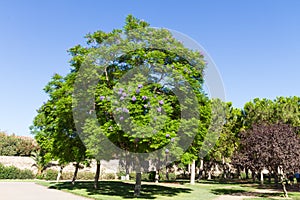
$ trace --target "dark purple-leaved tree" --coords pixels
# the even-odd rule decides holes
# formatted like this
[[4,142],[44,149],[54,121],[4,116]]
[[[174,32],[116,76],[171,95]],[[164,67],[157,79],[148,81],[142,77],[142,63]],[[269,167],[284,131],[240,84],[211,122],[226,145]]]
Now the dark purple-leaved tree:
[[253,172],[260,172],[264,169],[268,169],[269,171],[274,173],[276,179],[278,182],[278,169],[281,169],[285,173],[298,171],[300,167],[300,139],[297,133],[297,128],[290,125],[279,122],[274,124],[267,123],[253,124],[251,128],[245,131],[240,133],[241,140],[240,141],[240,146],[238,150],[235,154],[233,158],[233,164],[238,167],[244,167],[249,169]]

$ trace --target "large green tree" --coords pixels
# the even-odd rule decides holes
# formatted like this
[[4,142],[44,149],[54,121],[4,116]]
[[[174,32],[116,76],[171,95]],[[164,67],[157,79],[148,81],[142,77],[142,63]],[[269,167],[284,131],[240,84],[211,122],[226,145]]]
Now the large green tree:
[[75,128],[72,112],[72,98],[73,84],[74,80],[71,74],[65,77],[55,74],[50,82],[46,86],[44,90],[49,96],[49,100],[40,107],[37,115],[34,120],[34,124],[31,128],[37,142],[40,146],[41,150],[44,154],[46,160],[53,159],[58,160],[61,165],[67,164],[71,162],[75,162],[75,169],[72,183],[74,184],[76,178],[80,163],[85,161],[87,157],[86,154],[86,149],[79,137]]
[[[203,55],[199,52],[187,49],[182,43],[176,40],[168,30],[150,28],[148,23],[128,15],[123,29],[116,29],[108,33],[97,31],[86,36],[87,42],[86,46],[78,45],[70,49],[72,69],[66,77],[55,75],[45,89],[50,98],[38,111],[38,115],[35,119],[33,131],[40,142],[54,157],[67,162],[74,161],[81,162],[86,158],[86,154],[93,155],[97,162],[97,172],[95,178],[95,185],[97,189],[100,167],[100,160],[115,158],[125,159],[129,157],[137,174],[135,194],[139,196],[141,183],[141,171],[149,169],[150,165],[159,167],[179,157],[191,144],[195,135],[200,134],[197,138],[201,140],[204,136],[206,128],[207,112],[207,99],[202,90],[203,74],[205,63]],[[85,144],[86,152],[81,140]]]
[[[107,33],[100,31],[87,35],[88,47],[77,46],[72,49],[73,59],[77,73],[74,105],[75,121],[88,150],[94,153],[98,160],[111,158],[121,152],[111,151],[116,147],[122,149],[121,156],[129,156],[137,173],[136,193],[139,194],[140,182],[140,170],[148,170],[150,165],[155,165],[158,170],[161,166],[161,162],[166,164],[170,160],[179,159],[181,154],[191,145],[194,136],[198,133],[204,134],[206,129],[205,124],[202,120],[207,120],[202,111],[206,106],[207,100],[202,90],[204,62],[203,55],[196,51],[189,50],[181,43],[175,39],[168,30],[149,28],[149,24],[128,15],[124,28]],[[111,141],[115,146],[107,148]],[[153,162],[145,164],[148,159]]]

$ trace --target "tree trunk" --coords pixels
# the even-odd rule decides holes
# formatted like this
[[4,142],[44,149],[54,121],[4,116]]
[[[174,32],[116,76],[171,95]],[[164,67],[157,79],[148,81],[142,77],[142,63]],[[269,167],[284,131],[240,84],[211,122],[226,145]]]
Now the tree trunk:
[[281,182],[283,181],[284,176],[283,169],[282,171],[281,167],[278,166],[277,168],[278,172],[278,181]]
[[76,162],[75,167],[75,169],[72,180],[72,185],[74,185],[77,177],[77,175],[79,168],[80,163],[78,162]]
[[288,198],[288,193],[286,189],[286,181],[283,181],[282,183],[282,187],[285,199],[286,198]]
[[201,179],[203,175],[203,171],[204,167],[203,159],[201,159],[200,162],[199,172],[198,176],[198,180],[200,180]]
[[156,170],[155,177],[155,183],[158,183],[159,181],[159,170]]
[[96,173],[94,179],[94,189],[98,189],[99,188],[99,184],[100,170],[101,164],[99,160],[97,160],[96,169]]
[[141,172],[136,172],[136,180],[134,192],[134,196],[138,197],[139,195],[140,197],[141,185]]
[[241,179],[241,170],[239,166],[237,168],[238,179]]
[[126,167],[126,171],[125,180],[129,180],[130,178],[129,174],[129,170],[128,167]]
[[226,170],[227,167],[225,162],[225,158],[226,157],[222,156],[222,162],[223,174],[223,178],[226,179],[227,179],[227,168]]
[[61,177],[64,166],[60,166],[60,169],[57,176],[56,182],[58,183]]
[[260,175],[260,182],[263,186],[264,182],[264,177],[263,170],[261,170]]
[[246,180],[250,179],[249,178],[249,169],[247,167],[245,168]]
[[280,177],[280,181],[282,182],[283,181],[285,177],[283,169],[280,169],[281,172]]
[[188,164],[188,172],[190,175],[191,171],[191,164]]
[[126,160],[125,169],[126,171],[125,180],[130,180],[130,172],[129,161],[128,154],[126,154]]
[[190,184],[193,184],[191,185],[195,184],[195,160],[192,161],[191,169]]
[[212,179],[211,175],[211,171],[213,170],[209,169],[208,174],[208,178],[206,179],[211,180]]
[[273,174],[274,172],[274,181],[277,186],[279,185],[279,175],[277,169],[276,171],[274,170]]
[[256,173],[253,169],[251,172],[252,172],[252,179],[254,183],[256,178]]
[[169,169],[167,165],[166,168],[166,178],[169,182],[170,179],[169,178]]

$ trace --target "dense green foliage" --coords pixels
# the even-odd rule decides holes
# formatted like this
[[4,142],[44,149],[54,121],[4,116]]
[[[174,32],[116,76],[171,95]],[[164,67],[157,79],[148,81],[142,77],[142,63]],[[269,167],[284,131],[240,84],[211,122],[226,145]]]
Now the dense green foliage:
[[59,160],[60,163],[79,162],[84,161],[86,157],[85,148],[76,132],[72,112],[72,79],[68,78],[69,76],[64,78],[57,74],[56,74],[44,89],[49,96],[49,100],[38,110],[38,114],[34,120],[34,124],[31,128],[37,142],[41,148],[44,155],[45,159],[54,159]]
[[34,139],[27,137],[18,136],[14,135],[9,135],[3,132],[0,132],[0,156],[30,156],[32,152],[39,148],[38,147],[37,144]]
[[[205,136],[209,117],[201,114],[208,113],[206,105],[208,101],[202,92],[203,70],[205,63],[201,54],[187,49],[179,42],[174,39],[168,30],[148,28],[147,24],[128,15],[124,30],[115,30],[110,33],[96,32],[87,36],[90,46],[86,47],[77,46],[71,50],[74,63],[77,67],[88,56],[100,54],[102,59],[112,59],[107,66],[90,63],[94,68],[81,69],[77,77],[77,83],[83,88],[77,87],[75,93],[78,101],[84,101],[85,97],[90,95],[85,91],[91,91],[91,95],[95,95],[95,105],[85,109],[75,107],[80,119],[78,129],[82,129],[81,135],[89,151],[101,158],[107,159],[108,150],[112,150],[99,139],[104,135],[117,146],[128,152],[148,153],[163,149],[168,153],[168,157],[179,157],[185,149],[180,149],[178,144],[179,140],[191,140],[195,134],[199,134],[201,139]],[[96,86],[92,87],[84,86],[93,81],[92,73],[99,80]],[[115,58],[105,57],[107,51],[111,55],[119,54],[120,49],[124,51],[124,55]],[[157,159],[166,157],[163,151],[161,155],[156,153]],[[189,61],[177,54],[179,52],[189,58]],[[185,98],[180,101],[176,92]],[[85,105],[89,103],[88,98],[85,103],[80,102],[77,104]],[[197,149],[192,153],[197,157]],[[186,138],[180,138],[178,133],[180,129],[181,136]],[[92,118],[94,112],[97,118]],[[118,40],[117,44],[113,43],[114,40]],[[110,152],[114,156],[117,152]],[[100,51],[92,52],[96,49]]]
[[0,163],[0,179],[31,179],[35,178],[35,176],[32,171],[28,169],[23,170],[16,168],[18,167],[10,166],[6,167]]
[[[110,159],[117,154],[101,141],[101,133],[117,146],[128,152],[150,153],[157,150],[161,153],[154,156],[159,164],[166,156],[178,159],[185,149],[193,139],[194,134],[199,140],[195,143],[199,146],[195,149],[190,146],[190,154],[196,159],[201,141],[205,135],[209,119],[209,103],[202,90],[203,74],[205,63],[203,56],[200,52],[189,50],[181,43],[174,39],[171,33],[164,29],[150,29],[148,24],[129,15],[123,28],[107,33],[100,31],[87,35],[87,46],[77,45],[69,50],[72,57],[71,61],[72,71],[65,77],[56,74],[44,89],[49,96],[49,100],[39,109],[32,128],[32,132],[45,154],[45,158],[58,159],[61,163],[76,162],[83,162],[90,154],[98,160],[103,159]],[[72,98],[77,94],[85,99],[86,91],[90,91],[95,97],[95,102],[89,110],[85,110],[78,114],[85,119],[81,122],[73,118],[72,105],[75,101],[75,113],[82,108],[76,110],[76,99]],[[87,58],[97,55],[99,49],[101,56],[107,56],[112,59],[106,67],[92,63],[93,69],[86,69],[82,76],[81,66],[87,62]],[[83,86],[92,81],[91,75],[96,75],[98,83],[94,88],[82,88],[74,91],[75,80]],[[120,49],[125,53],[121,56],[113,58],[108,56],[120,53]],[[130,77],[127,81],[121,80],[122,76],[128,73]],[[96,114],[97,120],[83,116]],[[104,68],[104,72],[97,74],[96,68]],[[124,128],[120,122],[124,122],[129,128]],[[184,98],[180,100],[176,94],[177,92]],[[78,130],[85,145],[80,140]],[[131,69],[135,69],[134,73],[129,74]],[[179,148],[185,143],[185,148]],[[118,104],[112,104],[116,100]],[[181,135],[177,134],[180,129]]]

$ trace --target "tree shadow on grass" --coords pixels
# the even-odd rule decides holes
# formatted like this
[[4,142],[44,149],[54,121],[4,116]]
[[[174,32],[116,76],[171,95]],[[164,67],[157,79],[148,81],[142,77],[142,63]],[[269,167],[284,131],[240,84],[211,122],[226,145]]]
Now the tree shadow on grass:
[[[76,182],[74,186],[69,182],[58,183],[50,187],[51,188],[61,190],[69,190],[71,191],[77,189],[85,190],[88,195],[98,195],[113,196],[117,196],[121,197],[125,199],[130,199],[134,197],[134,183],[128,183],[117,181],[99,181],[99,189],[94,189],[93,186],[94,183],[91,181],[79,181],[81,182]],[[165,186],[149,184],[143,184],[142,186],[140,198],[155,199],[157,195],[161,196],[172,197],[177,195],[181,193],[190,193],[193,191],[189,188],[173,187]]]
[[224,195],[241,196],[247,196],[264,197],[278,197],[282,196],[282,193],[278,192],[271,193],[269,192],[258,192],[248,191],[240,189],[228,188],[223,188],[221,189],[213,189],[210,191],[214,194],[219,195]]

